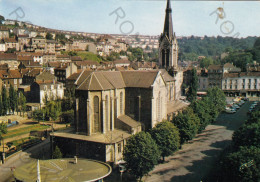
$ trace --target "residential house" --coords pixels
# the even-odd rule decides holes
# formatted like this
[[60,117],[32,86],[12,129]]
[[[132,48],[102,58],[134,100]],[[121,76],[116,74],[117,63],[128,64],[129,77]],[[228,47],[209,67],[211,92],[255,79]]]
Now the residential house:
[[13,53],[1,53],[0,56],[0,64],[8,64],[9,68],[12,69],[17,69],[19,64],[17,60],[17,55]]
[[14,70],[6,69],[8,70],[0,70],[0,78],[2,81],[1,89],[3,85],[4,86],[8,89],[10,88],[10,85],[12,85],[14,89],[16,89],[17,90],[20,85],[21,83],[22,85],[22,76],[18,69]]
[[131,63],[127,58],[125,59],[119,59],[114,61],[113,64],[114,62],[115,67],[126,67],[130,66],[130,62]]
[[9,29],[5,26],[0,26],[0,41],[2,39],[9,38]]
[[32,100],[30,101],[34,103],[39,103],[42,105],[44,105],[44,101],[46,100],[48,101],[52,100],[61,99],[64,97],[64,91],[63,84],[54,80],[46,80],[48,81],[42,80],[38,80],[31,85],[31,91],[30,95]]
[[57,81],[58,81],[65,84],[66,83],[66,79],[71,75],[74,73],[77,73],[77,66],[73,63],[62,63],[60,67],[54,69],[54,74],[57,79]]
[[16,49],[14,50],[19,51],[19,45],[16,39],[14,38],[6,38],[4,39],[5,45],[6,50],[11,49]]

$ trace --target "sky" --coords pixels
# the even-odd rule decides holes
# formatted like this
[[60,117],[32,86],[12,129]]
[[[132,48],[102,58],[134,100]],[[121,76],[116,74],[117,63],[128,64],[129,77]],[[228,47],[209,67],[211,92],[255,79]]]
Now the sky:
[[[54,29],[75,31],[95,33],[118,34],[160,35],[163,30],[164,20],[165,16],[166,0],[0,0],[0,15],[2,15],[7,19],[15,19]],[[189,36],[193,35],[198,36],[233,36],[237,37],[260,36],[260,1],[225,1],[223,5],[223,1],[172,1],[173,28],[177,36]],[[225,17],[217,21],[217,14],[213,12],[219,7],[224,7]],[[119,17],[117,20],[117,13]]]

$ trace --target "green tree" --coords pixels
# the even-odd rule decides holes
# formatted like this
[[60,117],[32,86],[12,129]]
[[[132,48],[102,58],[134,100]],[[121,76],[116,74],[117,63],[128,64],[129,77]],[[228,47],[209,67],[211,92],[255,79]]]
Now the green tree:
[[0,25],[4,24],[3,23],[4,20],[5,22],[5,20],[4,16],[0,15]]
[[255,146],[260,148],[260,123],[253,123],[249,125],[245,124],[243,125],[237,130],[233,133],[232,141],[234,145],[235,148],[237,148],[241,146]]
[[17,98],[17,93],[14,89],[12,85],[10,85],[9,92],[10,107],[13,113],[16,109],[17,107],[17,101],[18,103]]
[[2,97],[0,94],[0,117],[2,115],[3,111]]
[[69,110],[64,112],[63,112],[61,116],[63,121],[67,123],[74,123],[74,110]]
[[174,117],[172,121],[173,123],[179,130],[181,140],[181,144],[182,144],[187,141],[193,139],[196,134],[197,134],[198,130],[198,123],[197,125],[198,120],[194,121],[193,118],[193,117],[190,112],[191,111],[185,111],[187,112],[180,113],[175,117]]
[[2,134],[6,134],[7,132],[7,128],[6,124],[2,123],[0,123],[0,140],[2,140],[3,139]]
[[217,87],[212,87],[214,88],[209,88],[207,92],[207,98],[209,99],[208,102],[212,102],[212,105],[209,105],[215,108],[213,109],[216,110],[218,114],[225,109],[226,102],[226,98],[224,93],[221,89]]
[[210,122],[212,119],[211,115],[210,114],[210,109],[209,105],[207,101],[209,99],[205,99],[203,98],[202,100],[198,100],[198,101],[192,103],[191,108],[193,109],[194,113],[196,113],[199,118],[199,122],[200,122],[198,129],[198,131],[199,133],[206,128],[206,127]]
[[213,59],[209,57],[210,58],[207,57],[203,59],[200,61],[200,67],[203,68],[208,68],[208,66],[213,64]]
[[33,111],[33,116],[32,114],[33,119],[37,120],[39,123],[39,121],[43,121],[47,119],[44,118],[46,117],[46,113],[44,109],[40,109],[42,110],[37,110]]
[[198,79],[197,72],[195,68],[193,68],[191,72],[191,79],[190,84],[187,95],[187,100],[191,102],[194,102],[196,100],[198,87]]
[[240,182],[255,182],[260,181],[260,148],[254,147],[250,146],[252,147],[241,147],[238,151],[227,154],[221,161],[221,170],[220,174],[223,179],[219,179],[218,181],[231,182],[229,181]]
[[163,122],[157,124],[151,131],[151,135],[152,137],[155,141],[158,146],[158,147],[161,152],[161,156],[163,157],[163,161],[166,159],[164,158],[172,154],[179,149],[180,145],[180,138],[178,128],[174,126],[171,122],[167,121],[163,121]]
[[61,152],[59,147],[57,146],[56,146],[54,151],[53,152],[53,159],[59,159],[63,157],[62,152]]
[[131,52],[133,57],[128,59],[131,61],[132,61],[136,59],[138,61],[142,61],[143,57],[143,49],[138,47],[139,48],[134,48],[130,47],[129,46],[128,51]]
[[57,102],[53,101],[49,101],[51,102],[48,102],[45,109],[46,109],[46,115],[51,118],[51,119],[55,121],[60,116],[61,112],[61,103],[56,101]]
[[53,35],[51,33],[47,32],[46,37],[47,40],[53,40]]
[[23,113],[23,117],[24,115],[25,110],[26,112],[26,98],[22,92],[19,92],[18,95],[18,110],[20,111],[20,115],[22,111]]
[[131,136],[129,140],[128,140],[123,153],[124,159],[126,161],[126,165],[127,169],[130,169],[130,173],[134,175],[136,178],[141,180],[142,177],[150,172],[158,162],[158,161],[160,157],[160,152],[155,142],[149,133],[141,132],[137,134],[132,136]]
[[2,89],[2,104],[3,106],[2,111],[2,115],[6,115],[8,110],[9,110],[9,100],[7,94],[6,88],[3,86]]

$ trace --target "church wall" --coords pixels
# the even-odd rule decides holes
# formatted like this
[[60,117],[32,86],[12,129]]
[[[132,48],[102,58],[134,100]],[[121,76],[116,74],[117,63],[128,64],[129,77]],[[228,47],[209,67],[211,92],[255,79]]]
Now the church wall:
[[150,88],[126,88],[125,91],[125,103],[126,107],[125,109],[126,115],[130,116],[131,117],[135,120],[138,121],[139,119],[139,100],[138,96],[141,96],[141,122],[143,125],[143,129],[150,129],[151,127],[151,112],[152,110],[151,105],[152,93],[152,89]]
[[153,95],[152,104],[151,123],[151,127],[153,127],[158,123],[162,121],[163,119],[167,119],[167,99],[168,101],[167,92],[167,88],[163,79],[162,78],[161,74],[158,74],[158,75],[153,85],[153,90],[152,97]]
[[183,71],[178,71],[175,78],[176,79],[175,86],[175,99],[179,99],[181,96],[181,92],[182,94],[181,89],[181,88],[183,80]]

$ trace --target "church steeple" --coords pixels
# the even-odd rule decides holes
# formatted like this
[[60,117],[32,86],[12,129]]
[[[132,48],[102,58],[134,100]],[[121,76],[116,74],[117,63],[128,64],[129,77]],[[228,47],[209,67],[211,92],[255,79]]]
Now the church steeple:
[[168,70],[172,69],[172,68],[176,70],[178,67],[178,46],[176,37],[174,32],[173,31],[172,12],[171,4],[170,0],[167,0],[166,14],[165,17],[164,28],[163,32],[160,37],[159,44],[159,60],[160,66]]
[[163,32],[170,40],[173,36],[173,31],[172,16],[172,12],[170,0],[167,0],[166,14],[165,17],[164,32]]

